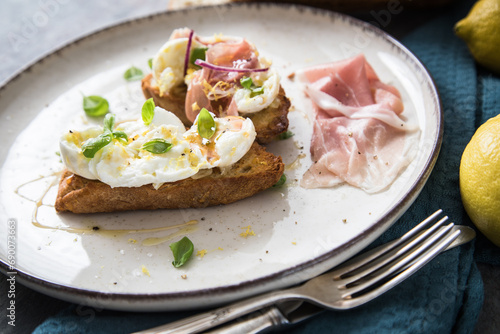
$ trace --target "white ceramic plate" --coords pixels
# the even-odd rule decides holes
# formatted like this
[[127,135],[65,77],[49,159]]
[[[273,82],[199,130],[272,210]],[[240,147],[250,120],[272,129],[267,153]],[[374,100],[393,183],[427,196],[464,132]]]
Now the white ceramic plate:
[[[15,266],[19,281],[42,292],[73,302],[120,310],[174,310],[210,306],[303,281],[321,273],[356,253],[382,234],[413,202],[430,174],[440,148],[442,128],[440,105],[436,89],[427,71],[409,51],[378,29],[349,17],[326,11],[293,6],[239,4],[235,5],[164,13],[114,26],[74,42],[46,57],[16,76],[0,89],[1,136],[0,215],[0,255],[2,272],[9,271],[7,237],[9,220],[17,220],[16,259]],[[174,28],[188,26],[201,35],[220,33],[247,37],[264,54],[271,57],[284,78],[283,85],[293,104],[289,117],[293,138],[270,145],[268,150],[282,155],[287,167],[287,187],[269,190],[231,205],[203,209],[150,211],[84,215],[56,214],[53,207],[56,189],[50,189],[38,211],[37,217],[40,227],[31,222],[36,204],[62,167],[57,154],[60,134],[72,128],[84,128],[90,124],[81,109],[81,93],[103,95],[110,100],[112,110],[121,118],[130,113],[138,115],[143,101],[139,82],[126,83],[121,76],[131,64],[148,71],[147,61],[165,41]],[[420,126],[415,159],[387,191],[371,195],[349,186],[309,190],[299,187],[296,181],[310,165],[309,144],[312,129],[308,116],[309,102],[287,75],[304,66],[347,58],[362,51],[383,81],[395,85],[402,94],[407,120]],[[178,269],[171,265],[172,257],[169,244],[186,234],[195,244],[195,254],[188,264]],[[203,257],[195,255],[202,250],[208,251]],[[248,230],[256,235],[241,236]],[[159,238],[154,246],[151,238]],[[97,225],[100,231],[91,231]]]

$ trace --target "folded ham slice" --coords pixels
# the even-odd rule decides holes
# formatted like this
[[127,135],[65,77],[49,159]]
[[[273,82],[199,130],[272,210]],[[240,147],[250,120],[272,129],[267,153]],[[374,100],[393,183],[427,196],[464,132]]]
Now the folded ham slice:
[[[234,85],[239,85],[239,80],[246,74],[243,72],[235,72],[217,71],[207,68],[203,68],[195,73],[188,87],[185,106],[187,118],[193,123],[201,108],[205,108],[219,116],[228,115],[238,115],[238,109],[236,103],[232,97],[234,93]],[[255,47],[246,40],[237,38],[239,39],[229,40],[216,43],[210,46],[206,53],[206,58],[207,62],[220,66],[242,69],[255,69],[260,65]]]
[[338,62],[320,65],[298,71],[295,76],[306,84],[305,91],[314,104],[314,125],[311,146],[311,155],[314,163],[301,179],[301,186],[307,188],[331,187],[346,182],[369,193],[381,191],[389,186],[412,159],[411,145],[407,141],[407,134],[416,130],[399,116],[404,110],[400,94],[396,88],[381,82],[372,67],[368,64],[363,54]]

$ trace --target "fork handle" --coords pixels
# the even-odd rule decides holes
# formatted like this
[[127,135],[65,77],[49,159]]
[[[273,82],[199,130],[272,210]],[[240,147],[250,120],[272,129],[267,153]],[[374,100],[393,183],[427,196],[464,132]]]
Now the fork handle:
[[164,325],[143,331],[135,332],[135,334],[161,334],[174,333],[179,334],[198,333],[210,329],[237,318],[263,308],[279,301],[281,302],[293,299],[301,298],[299,294],[294,293],[295,287],[287,290],[275,291],[244,300],[240,302],[186,318]]

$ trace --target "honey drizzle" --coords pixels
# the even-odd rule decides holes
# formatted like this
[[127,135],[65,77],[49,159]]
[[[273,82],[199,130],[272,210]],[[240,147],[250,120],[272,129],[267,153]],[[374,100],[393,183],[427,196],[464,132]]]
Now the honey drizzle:
[[[104,229],[100,228],[96,229],[94,227],[88,228],[78,228],[57,226],[57,227],[41,224],[38,220],[38,212],[40,207],[44,205],[47,206],[54,207],[54,205],[48,204],[43,204],[44,199],[52,187],[57,186],[61,172],[54,172],[53,174],[45,176],[41,176],[33,180],[31,180],[20,185],[15,189],[14,193],[22,198],[34,203],[36,204],[32,214],[32,225],[38,228],[64,231],[70,233],[83,234],[88,233],[92,233],[104,235],[113,235],[113,236],[126,234],[159,232],[179,228],[180,230],[167,236],[160,238],[148,238],[143,241],[143,246],[151,246],[163,243],[178,236],[196,231],[199,228],[191,225],[199,224],[197,220],[191,220],[181,224],[147,229]],[[39,181],[49,177],[54,177],[54,179],[44,191],[38,200],[34,200],[23,195],[18,191],[23,187],[31,183]]]
[[[33,201],[35,204],[35,208],[32,214],[32,224],[38,227],[37,224],[41,226],[44,226],[38,222],[38,212],[39,208],[43,205],[43,200],[52,187],[54,187],[58,182],[59,178],[57,177],[59,173],[56,173],[51,176],[55,176],[54,179],[49,185],[42,195],[37,201]],[[24,185],[29,184],[29,182],[24,184]],[[47,177],[48,176],[39,179],[39,180]],[[52,205],[46,205],[49,206],[54,206]],[[31,182],[35,182],[37,181],[33,181]]]
[[[35,179],[26,182],[18,186],[14,191],[15,194],[22,198],[31,202],[36,203],[43,201],[43,199],[51,188],[57,184],[58,176],[60,176],[62,172],[63,171],[59,171],[57,172],[53,172],[52,174],[44,176],[41,176]],[[25,186],[32,183],[36,182],[49,177],[55,177],[54,181],[53,181],[45,191],[41,198],[37,200],[34,200],[25,196],[20,193],[20,189]],[[49,204],[44,204],[48,206],[54,206]]]
[[299,154],[295,160],[289,164],[288,163],[285,167],[285,170],[293,170],[298,168],[301,164],[301,160],[306,157],[306,154],[302,153],[300,154]]
[[[177,237],[185,235],[196,231],[199,228],[196,226],[190,226],[183,228],[176,232],[168,235],[164,237],[157,237],[147,238],[142,241],[142,245],[145,246],[153,246],[158,245],[173,239]],[[186,224],[189,223],[188,221]]]

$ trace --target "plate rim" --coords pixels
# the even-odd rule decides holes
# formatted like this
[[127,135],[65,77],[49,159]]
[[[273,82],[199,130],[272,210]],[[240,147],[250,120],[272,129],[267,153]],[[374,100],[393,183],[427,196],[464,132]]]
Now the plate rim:
[[[187,300],[212,295],[224,296],[243,291],[249,291],[254,288],[288,277],[294,273],[303,271],[337,256],[378,232],[381,234],[394,224],[397,220],[415,200],[427,181],[438,158],[443,139],[444,123],[441,98],[435,81],[427,68],[418,57],[399,41],[383,30],[369,23],[343,13],[305,5],[278,3],[259,3],[238,2],[207,6],[202,6],[173,10],[165,10],[150,14],[133,18],[125,19],[101,27],[62,43],[44,53],[9,76],[0,85],[0,97],[7,88],[18,80],[25,74],[30,72],[37,66],[42,66],[47,59],[57,57],[59,53],[85,40],[99,35],[111,30],[172,15],[187,15],[191,12],[217,8],[230,10],[236,7],[246,7],[290,9],[294,9],[300,12],[310,12],[315,15],[321,15],[336,19],[340,19],[363,29],[371,30],[377,35],[387,40],[412,60],[422,71],[429,87],[437,104],[438,121],[437,132],[430,155],[415,181],[404,195],[382,217],[366,230],[334,249],[312,259],[268,275],[227,285],[186,291],[182,291],[158,293],[135,293],[107,292],[75,287],[52,281],[19,269],[14,266],[12,271],[10,265],[0,258],[0,272],[6,275],[14,272],[24,284],[36,290],[40,287],[56,294],[60,299],[75,302],[75,298],[68,298],[66,294],[75,297],[83,304],[93,306],[84,300],[90,297],[102,302],[134,302]],[[109,309],[121,309],[107,305]]]

